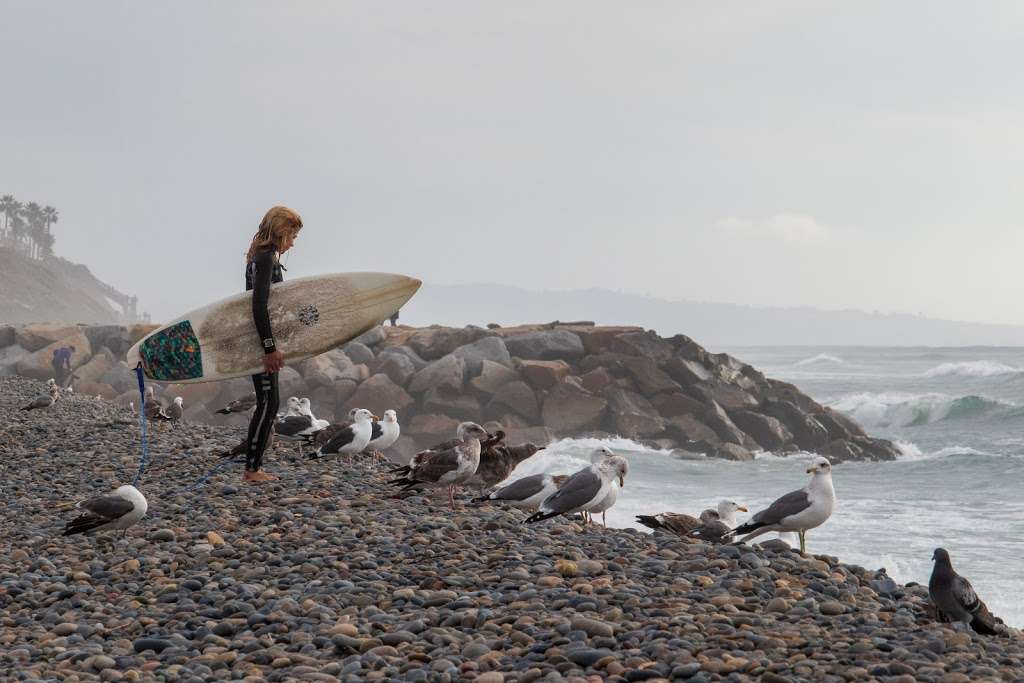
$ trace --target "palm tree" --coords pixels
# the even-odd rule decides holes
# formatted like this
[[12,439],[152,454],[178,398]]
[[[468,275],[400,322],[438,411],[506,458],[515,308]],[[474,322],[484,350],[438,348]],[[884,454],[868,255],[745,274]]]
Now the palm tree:
[[43,237],[43,241],[41,249],[43,258],[53,257],[53,246],[55,239],[53,235],[47,232]]
[[0,199],[0,213],[3,213],[5,218],[3,231],[0,235],[0,242],[5,241],[9,233],[10,216],[14,213],[14,207],[17,203],[13,195],[3,195]]
[[40,238],[44,231],[43,212],[42,208],[37,202],[31,202],[25,206],[25,214],[28,225],[28,230],[27,237],[29,238],[28,251],[28,255],[34,259],[36,255],[36,249],[40,242]]
[[14,247],[15,251],[21,251],[21,244],[28,229],[22,211],[14,212],[11,224],[11,234],[13,238]]
[[[45,233],[48,237],[52,237],[51,232],[51,226],[58,221],[59,217],[58,211],[53,206],[47,206],[43,208],[43,217],[45,221]],[[52,255],[52,251],[53,239],[44,240],[44,244],[48,244],[50,248],[48,255]]]

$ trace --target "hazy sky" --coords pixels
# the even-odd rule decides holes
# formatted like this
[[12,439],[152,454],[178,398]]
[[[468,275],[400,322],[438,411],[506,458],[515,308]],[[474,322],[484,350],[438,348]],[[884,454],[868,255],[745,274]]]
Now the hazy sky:
[[160,320],[242,289],[242,255],[263,212],[275,202],[298,208],[307,225],[287,263],[290,277],[345,270],[389,270],[440,283],[497,282],[535,289],[601,287],[679,299],[909,312],[963,320],[1024,323],[1024,94],[1020,88],[1024,49],[1024,3],[1008,2],[438,2],[6,2],[0,32],[4,87],[0,100],[0,191],[59,208],[56,250],[142,302]]

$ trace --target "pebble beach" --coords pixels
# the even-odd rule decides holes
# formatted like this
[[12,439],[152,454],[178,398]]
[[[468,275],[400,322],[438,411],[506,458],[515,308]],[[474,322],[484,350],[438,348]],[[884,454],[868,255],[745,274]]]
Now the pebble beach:
[[0,505],[0,680],[478,681],[482,683],[544,681],[934,681],[944,683],[1024,679],[1024,643],[1015,629],[1008,636],[981,638],[935,623],[928,614],[927,587],[899,585],[881,571],[842,563],[837,557],[742,545],[714,546],[628,529],[587,528],[565,518],[526,527],[519,511],[469,505],[466,491],[452,513],[442,492],[398,500],[387,483],[386,466],[362,460],[349,469],[339,460],[299,460],[293,447],[281,445],[265,461],[278,482],[257,486],[241,484],[241,464],[232,464],[195,485],[242,436],[239,428],[181,423],[150,426],[150,463],[139,486],[149,501],[149,514],[126,534],[62,537],[75,501],[110,490],[133,477],[140,453],[140,428],[128,411],[107,401],[72,396],[43,411],[18,411],[43,385],[20,377],[0,381]]

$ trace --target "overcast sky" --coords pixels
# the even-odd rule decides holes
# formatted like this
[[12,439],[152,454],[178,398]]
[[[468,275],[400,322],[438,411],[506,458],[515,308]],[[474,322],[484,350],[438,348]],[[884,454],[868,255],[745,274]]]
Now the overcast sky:
[[265,209],[278,202],[297,208],[307,224],[288,262],[288,277],[347,270],[389,270],[441,284],[495,282],[537,289],[600,287],[677,299],[905,312],[972,321],[1024,323],[1024,93],[1020,87],[1024,50],[1024,4],[1017,2],[488,2],[6,2],[0,32],[4,87],[0,101],[0,192],[59,208],[56,250],[129,294],[160,320],[242,289],[244,251]]

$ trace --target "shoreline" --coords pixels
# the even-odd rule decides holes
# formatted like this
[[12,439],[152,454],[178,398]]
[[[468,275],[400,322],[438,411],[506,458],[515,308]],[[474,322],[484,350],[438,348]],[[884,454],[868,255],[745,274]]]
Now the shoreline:
[[588,528],[560,521],[524,526],[519,513],[495,507],[465,507],[465,493],[454,515],[441,496],[395,500],[381,470],[363,462],[347,473],[338,460],[310,465],[285,447],[267,460],[280,482],[259,487],[241,485],[239,466],[185,496],[179,493],[218,460],[207,452],[235,444],[239,430],[198,424],[156,425],[150,431],[152,466],[140,486],[150,499],[150,514],[110,551],[91,538],[59,536],[70,511],[54,509],[54,501],[71,501],[109,489],[133,473],[139,447],[137,422],[114,404],[78,396],[42,413],[19,413],[15,408],[40,386],[26,379],[0,379],[0,416],[11,451],[2,462],[4,498],[18,501],[18,514],[4,515],[0,546],[0,656],[28,677],[88,680],[220,679],[258,675],[266,680],[476,680],[487,683],[540,680],[842,680],[959,681],[1019,678],[1024,670],[1024,648],[1019,635],[975,640],[926,617],[926,588],[898,585],[883,574],[820,556],[742,546],[711,546],[628,530]]

